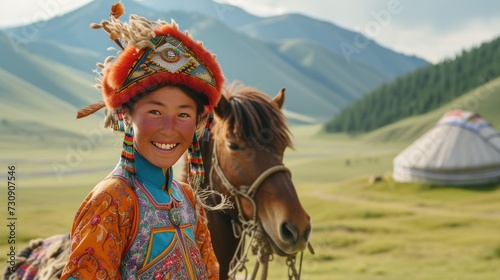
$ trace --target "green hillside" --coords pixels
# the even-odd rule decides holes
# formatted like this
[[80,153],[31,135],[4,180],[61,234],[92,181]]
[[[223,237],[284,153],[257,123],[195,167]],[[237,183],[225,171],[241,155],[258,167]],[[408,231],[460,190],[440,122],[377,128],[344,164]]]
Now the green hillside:
[[[347,62],[343,56],[320,44],[303,39],[289,39],[280,42],[276,45],[278,53],[299,71],[301,71],[308,77],[328,87],[333,92],[328,96],[324,96],[331,102],[342,107],[361,97],[367,92],[374,88],[388,79],[384,73],[359,62],[355,61]],[[362,81],[358,77],[363,77]]]
[[452,60],[447,60],[441,63],[418,70],[397,79],[393,82],[382,86],[345,108],[324,127],[327,132],[337,132],[360,133],[371,131],[381,127],[408,117],[423,114],[447,104],[467,92],[487,83],[500,75],[500,37],[476,48],[464,52]]
[[[304,75],[300,70],[296,69],[280,57],[274,54],[268,45],[258,40],[254,40],[243,34],[232,31],[227,27],[209,18],[204,18],[204,21],[197,20],[198,24],[188,27],[193,36],[203,41],[205,45],[212,46],[224,71],[228,81],[241,80],[246,84],[258,88],[273,97],[281,87],[285,87],[287,91],[287,101],[284,107],[290,111],[306,115],[324,121],[326,112],[336,112],[340,107],[329,98],[333,93],[329,88],[315,80]],[[230,44],[217,45],[215,41],[228,41],[228,37]]]
[[361,136],[361,140],[368,142],[402,142],[407,143],[412,142],[422,135],[436,124],[437,121],[448,111],[454,109],[462,109],[476,112],[481,115],[493,126],[500,130],[500,112],[499,108],[500,100],[500,77],[494,80],[489,82],[442,106],[424,114],[407,118],[380,128]]
[[[2,57],[0,67],[5,75],[13,75],[5,78],[5,83],[12,83],[11,79],[21,79],[15,84],[14,84],[5,91],[0,92],[3,106],[11,105],[16,106],[20,100],[11,100],[22,94],[27,94],[26,98],[30,100],[38,98],[35,94],[29,95],[27,91],[22,91],[16,88],[17,83],[24,81],[34,87],[44,91],[65,103],[78,107],[84,106],[99,99],[101,94],[96,90],[92,88],[93,77],[90,72],[83,72],[43,57],[32,52],[23,45],[17,45],[13,44],[8,37],[0,32],[0,50]],[[36,89],[30,88],[30,92]]]
[[[351,60],[346,60],[340,49],[331,48],[323,43],[328,43],[332,46],[338,46],[340,41],[351,40],[357,34],[328,23],[304,16],[291,15],[279,19],[279,23],[272,29],[291,41],[281,42],[266,37],[254,38],[240,28],[260,21],[264,26],[269,23],[266,19],[252,16],[239,9],[224,10],[224,17],[212,9],[218,5],[208,0],[199,0],[188,3],[171,3],[165,7],[152,9],[141,4],[154,5],[155,0],[147,1],[129,1],[125,3],[126,13],[121,20],[126,21],[129,15],[133,13],[152,19],[176,20],[182,30],[189,30],[197,40],[201,40],[205,46],[216,54],[228,81],[239,80],[272,96],[283,86],[287,89],[287,97],[286,110],[292,113],[288,116],[291,122],[301,121],[293,118],[294,114],[313,118],[317,123],[327,121],[343,107],[372,89],[398,75],[405,73],[425,64],[425,61],[403,55],[388,49],[382,48],[373,42]],[[15,47],[29,51],[34,54],[89,74],[89,84],[94,79],[89,72],[95,68],[95,63],[116,52],[107,51],[107,47],[116,47],[104,32],[89,29],[89,24],[109,17],[109,8],[115,1],[104,0],[91,2],[71,12],[51,19],[41,24],[17,27],[4,30]],[[24,75],[16,73],[21,78],[43,88],[41,84],[31,81],[37,77],[51,85],[53,81],[42,73],[32,73],[24,71]],[[316,34],[324,31],[328,38],[337,38],[333,41],[319,42]],[[236,14],[246,17],[239,23],[231,19]],[[295,38],[295,34],[304,35],[301,41]],[[13,54],[7,62],[19,59]],[[205,9],[206,13],[200,13],[200,9]]]
[[[277,93],[280,88],[287,87],[287,110],[302,115],[306,115],[318,121],[325,121],[332,112],[337,112],[341,106],[325,98],[336,94],[326,86],[306,76],[275,53],[267,44],[232,29],[215,19],[197,14],[189,14],[177,11],[169,12],[162,12],[149,9],[142,6],[137,3],[132,2],[127,5],[127,11],[124,21],[131,12],[144,15],[150,18],[175,19],[181,29],[187,30],[198,40],[202,41],[206,47],[217,55],[228,81],[240,80],[272,96]],[[47,60],[57,61],[86,74],[80,77],[88,78],[84,87],[66,82],[67,86],[75,87],[79,90],[88,89],[88,85],[93,83],[94,78],[91,72],[96,63],[115,53],[107,51],[107,47],[116,47],[102,31],[90,30],[89,22],[98,22],[102,19],[108,17],[109,1],[94,1],[79,9],[60,17],[48,21],[42,29],[37,30],[36,36],[19,45],[19,49],[29,50],[33,56],[42,56]],[[38,86],[43,87],[42,82],[46,82],[48,86],[53,87],[52,79],[43,79],[44,74],[37,74],[25,72],[24,74],[16,74]],[[25,56],[25,53],[12,53],[12,60],[21,60],[16,56]],[[23,28],[9,30],[9,33],[22,34]],[[48,73],[53,66],[47,63]],[[50,92],[63,92],[58,89]],[[12,40],[18,39],[15,35]],[[37,79],[36,83],[30,80]],[[3,67],[4,61],[0,63]]]
[[32,42],[24,46],[29,50],[38,55],[55,61],[61,64],[71,67],[89,74],[91,70],[96,68],[96,62],[102,61],[103,55],[97,50],[85,49],[81,47],[75,47],[63,44],[56,41],[43,39],[42,38]]
[[0,50],[3,54],[0,66],[0,95],[2,102],[0,102],[0,128],[2,132],[0,138],[3,149],[14,143],[47,146],[66,142],[70,139],[78,140],[87,132],[102,127],[102,114],[79,120],[75,119],[77,110],[101,98],[100,93],[92,87],[92,74],[87,74],[32,53],[22,46],[14,47],[5,36],[0,36]]
[[147,7],[157,10],[168,11],[181,11],[189,13],[196,13],[206,15],[218,19],[228,25],[236,27],[248,24],[256,21],[260,19],[260,17],[250,14],[239,7],[217,1],[217,2],[210,0],[198,0],[180,1],[170,2],[166,6],[164,0],[137,0],[142,4]]
[[[67,102],[60,98],[55,94],[40,89],[1,68],[0,69],[0,89],[2,100],[0,104],[0,109],[2,113],[1,118],[4,123],[2,130],[2,137],[11,134],[23,134],[23,132],[30,134],[36,134],[42,137],[46,137],[52,134],[51,131],[58,131],[57,135],[76,135],[83,129],[96,127],[95,123],[98,117],[94,116],[80,120],[76,120],[76,113],[79,108]],[[90,91],[93,89],[89,86]],[[96,94],[95,99],[99,96]]]
[[[412,56],[408,56],[396,53],[379,45],[375,42],[369,40],[360,47],[359,43],[355,43],[360,38],[367,39],[362,34],[341,28],[329,22],[318,20],[312,20],[306,16],[299,14],[286,14],[261,19],[240,27],[238,29],[253,37],[274,42],[279,42],[284,40],[297,39],[307,40],[323,46],[331,50],[337,56],[341,56],[345,62],[350,63],[357,62],[363,64],[365,68],[374,69],[379,73],[391,79],[404,73],[415,70],[417,68],[428,65],[428,63],[422,59]],[[337,80],[333,75],[332,80]]]

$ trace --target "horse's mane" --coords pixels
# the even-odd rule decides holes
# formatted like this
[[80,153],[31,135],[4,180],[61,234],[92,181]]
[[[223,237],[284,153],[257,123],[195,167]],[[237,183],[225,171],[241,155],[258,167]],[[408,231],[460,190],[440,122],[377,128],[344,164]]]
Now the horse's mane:
[[260,147],[264,146],[269,148],[286,147],[293,148],[289,129],[286,124],[285,118],[280,108],[265,94],[253,88],[234,84],[226,89],[224,95],[228,100],[231,105],[229,112],[224,118],[224,121],[227,125],[227,129],[237,137],[253,147]]

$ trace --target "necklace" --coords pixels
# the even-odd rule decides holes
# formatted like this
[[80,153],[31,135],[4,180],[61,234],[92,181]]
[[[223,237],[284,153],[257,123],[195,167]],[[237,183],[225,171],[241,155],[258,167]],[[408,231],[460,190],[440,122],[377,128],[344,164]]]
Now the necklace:
[[179,207],[174,207],[169,210],[168,215],[170,221],[174,226],[178,227],[181,223],[181,217]]
[[[170,203],[168,213],[168,218],[169,220],[172,224],[173,225],[177,227],[181,224],[182,220],[181,214],[180,212],[180,208],[182,205],[181,201],[178,201],[174,198],[173,193],[173,186],[168,187],[168,181],[167,181],[163,188],[164,192],[168,195],[170,196]],[[168,178],[169,176],[170,170],[168,170],[165,177]]]

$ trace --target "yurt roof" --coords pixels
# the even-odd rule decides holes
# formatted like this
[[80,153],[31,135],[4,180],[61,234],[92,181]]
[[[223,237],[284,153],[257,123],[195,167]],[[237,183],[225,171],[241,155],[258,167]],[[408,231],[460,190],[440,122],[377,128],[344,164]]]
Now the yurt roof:
[[468,170],[481,170],[496,169],[500,168],[500,132],[493,127],[483,118],[479,115],[472,112],[461,110],[453,110],[444,115],[433,128],[418,139],[399,154],[394,160],[394,165],[399,167],[416,169],[421,170],[438,170],[441,172],[450,172],[455,173]]

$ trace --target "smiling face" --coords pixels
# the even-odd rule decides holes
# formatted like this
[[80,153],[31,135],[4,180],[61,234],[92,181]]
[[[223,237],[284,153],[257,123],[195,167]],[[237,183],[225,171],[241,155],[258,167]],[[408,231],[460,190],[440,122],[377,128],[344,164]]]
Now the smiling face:
[[197,122],[197,109],[196,102],[180,89],[176,87],[163,87],[150,93],[135,103],[132,111],[124,109],[124,114],[133,128],[134,134],[134,149],[155,166],[165,169],[170,167],[175,164],[188,148],[191,145]]

